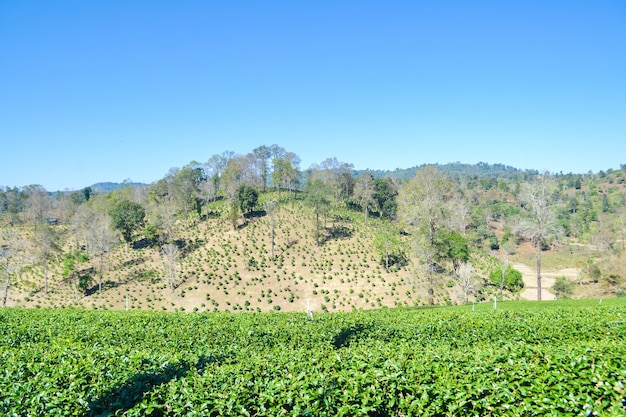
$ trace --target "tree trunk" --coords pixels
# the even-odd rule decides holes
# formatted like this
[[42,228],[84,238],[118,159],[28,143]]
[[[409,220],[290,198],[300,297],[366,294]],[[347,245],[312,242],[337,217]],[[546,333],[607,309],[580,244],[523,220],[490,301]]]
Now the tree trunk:
[[385,239],[385,256],[386,270],[388,273],[389,269],[389,239],[388,230],[386,230]]
[[433,306],[434,304],[434,283],[433,268],[432,264],[430,265],[429,266],[429,287],[428,291],[429,295],[429,305]]
[[319,213],[316,212],[316,245],[319,246],[319,237],[320,233],[319,231],[320,227],[319,222]]
[[102,290],[102,278],[103,260],[103,254],[101,251],[99,258],[99,290],[97,291],[101,292]]
[[541,301],[541,240],[539,237],[537,240],[537,253],[536,257],[537,277],[537,297],[538,301]]
[[48,291],[48,260],[46,259],[44,259],[44,282],[44,291],[47,295]]
[[10,285],[10,276],[7,270],[7,278],[5,284],[5,288],[3,298],[3,307],[6,307],[7,302],[8,298],[8,294]]

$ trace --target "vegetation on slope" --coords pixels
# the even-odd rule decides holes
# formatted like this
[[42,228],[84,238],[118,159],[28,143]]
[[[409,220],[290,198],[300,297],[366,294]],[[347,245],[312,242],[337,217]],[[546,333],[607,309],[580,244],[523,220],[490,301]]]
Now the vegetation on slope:
[[[148,186],[128,186],[102,194],[90,188],[70,193],[49,194],[40,186],[0,189],[0,279],[4,305],[54,307],[74,305],[97,309],[210,310],[250,311],[289,310],[346,310],[429,304],[451,304],[502,297],[604,297],[624,294],[626,213],[625,168],[592,174],[540,174],[504,166],[451,164],[419,167],[405,180],[390,172],[385,178],[366,172],[355,174],[350,165],[331,158],[302,172],[296,155],[275,145],[258,147],[246,156],[227,152],[211,157],[207,163],[192,162]],[[501,275],[512,267],[524,268],[523,282],[497,282],[498,270]],[[556,270],[565,270],[562,277],[550,276]],[[559,286],[550,292],[558,277]]]

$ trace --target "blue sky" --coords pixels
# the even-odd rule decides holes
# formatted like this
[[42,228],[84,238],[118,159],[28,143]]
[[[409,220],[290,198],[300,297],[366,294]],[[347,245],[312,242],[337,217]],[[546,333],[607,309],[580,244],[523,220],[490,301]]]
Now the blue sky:
[[180,167],[194,160],[203,162],[226,149],[244,154],[258,146],[277,144],[301,156],[303,169],[332,156],[357,168],[385,169],[406,168],[425,163],[485,162],[558,172],[585,172],[619,168],[626,160],[626,1],[611,1],[313,1],[63,1],[0,0],[0,186],[40,184],[49,190],[78,189],[96,182],[131,180],[151,183],[163,177],[171,167]]

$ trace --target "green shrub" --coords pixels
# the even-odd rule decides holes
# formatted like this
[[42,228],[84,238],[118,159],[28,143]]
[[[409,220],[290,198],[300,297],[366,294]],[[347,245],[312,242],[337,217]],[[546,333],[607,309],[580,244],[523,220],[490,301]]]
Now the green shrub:
[[[522,278],[522,274],[517,270],[509,266],[508,266],[504,273],[504,288],[514,292],[519,290],[524,287],[524,283]],[[490,273],[489,278],[491,283],[499,288],[502,284],[502,268],[497,268]]]

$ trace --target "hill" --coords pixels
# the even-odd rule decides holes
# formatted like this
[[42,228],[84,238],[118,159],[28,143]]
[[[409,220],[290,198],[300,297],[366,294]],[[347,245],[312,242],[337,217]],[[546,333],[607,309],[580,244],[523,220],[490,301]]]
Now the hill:
[[443,164],[436,163],[430,164],[425,164],[413,167],[402,169],[398,168],[392,171],[386,170],[364,170],[356,171],[357,175],[367,172],[371,174],[376,178],[394,177],[400,180],[406,180],[414,177],[417,171],[421,168],[428,165],[434,166],[440,171],[455,179],[466,178],[473,178],[477,179],[490,178],[498,178],[508,180],[538,175],[538,171],[534,170],[525,170],[501,164],[491,164],[483,162],[472,164],[454,162]]
[[[270,182],[270,177],[248,156],[223,160],[219,174],[195,163],[170,171],[166,177],[148,186],[122,187],[107,193],[78,192],[51,196],[39,187],[0,191],[0,257],[5,268],[1,270],[3,305],[33,307],[80,307],[96,309],[137,309],[189,311],[223,310],[236,311],[340,311],[431,304],[459,304],[463,302],[537,297],[536,258],[541,255],[545,297],[603,297],[623,295],[626,258],[624,248],[626,191],[624,170],[582,175],[567,174],[545,177],[503,166],[447,167],[453,172],[483,172],[482,176],[451,176],[432,166],[420,168],[417,173],[428,172],[444,185],[447,195],[440,200],[432,242],[425,246],[425,222],[407,221],[406,214],[429,194],[407,202],[407,181],[376,179],[364,173],[355,178],[346,165],[331,161],[322,168],[306,173],[306,184],[293,183],[303,174],[283,160],[283,171],[272,174],[272,182],[282,179],[282,188]],[[559,235],[537,239],[523,232],[521,226],[532,218],[529,203],[520,196],[532,185],[545,180],[551,194],[544,197]],[[142,219],[125,233],[112,214],[121,203],[135,207]],[[490,276],[508,262],[522,273],[516,282],[504,285]],[[508,177],[491,177],[489,171],[508,172]],[[276,207],[275,213],[268,212],[268,201]],[[460,266],[469,271],[463,279]]]
[[[174,291],[170,287],[165,258],[160,247],[139,240],[129,251],[121,245],[106,256],[102,292],[98,291],[98,258],[81,266],[84,274],[91,274],[90,287],[77,300],[71,281],[62,278],[61,263],[55,268],[48,295],[41,291],[41,276],[39,270],[25,270],[21,281],[11,289],[9,305],[56,307],[75,305],[100,309],[125,309],[127,304],[132,309],[193,311],[200,310],[263,311],[305,311],[309,305],[315,311],[349,311],[355,309],[426,304],[421,281],[415,278],[415,266],[408,265],[386,270],[373,243],[377,235],[383,232],[383,223],[373,218],[365,224],[362,214],[339,208],[328,214],[323,232],[324,244],[317,246],[314,237],[314,225],[309,210],[300,199],[282,204],[276,214],[274,260],[271,255],[271,227],[269,217],[263,211],[242,221],[237,230],[221,217],[208,218],[180,236],[177,243],[179,254],[176,264]],[[457,302],[460,294],[448,288],[446,280],[436,294],[438,302]],[[212,207],[217,212],[225,209],[222,201]],[[410,245],[405,237],[404,245]]]

